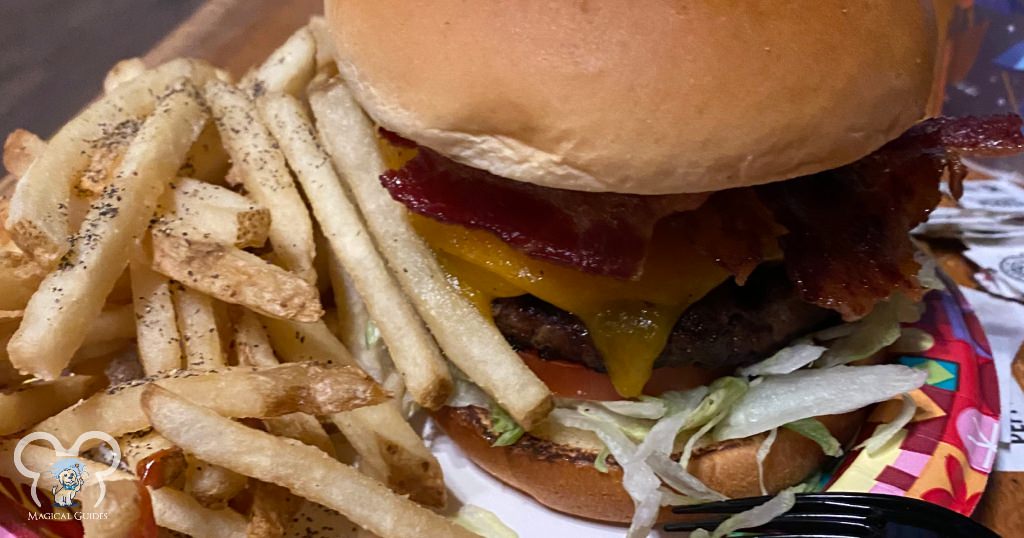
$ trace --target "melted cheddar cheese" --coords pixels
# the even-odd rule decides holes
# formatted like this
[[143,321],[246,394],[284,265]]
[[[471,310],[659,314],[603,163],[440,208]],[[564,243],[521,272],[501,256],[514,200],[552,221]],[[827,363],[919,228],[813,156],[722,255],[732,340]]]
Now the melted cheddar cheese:
[[[509,246],[489,232],[441,222],[410,213],[410,220],[416,230],[435,251],[452,284],[486,316],[491,317],[491,303],[494,298],[531,294],[553,305],[576,315],[583,321],[602,356],[614,387],[624,397],[638,397],[651,375],[654,362],[664,348],[675,323],[684,310],[730,276],[710,259],[693,251],[684,238],[656,232],[641,276],[633,280],[623,280],[587,273],[568,267],[532,258]],[[381,145],[388,166],[398,168],[416,153],[414,149],[397,147],[382,141]]]

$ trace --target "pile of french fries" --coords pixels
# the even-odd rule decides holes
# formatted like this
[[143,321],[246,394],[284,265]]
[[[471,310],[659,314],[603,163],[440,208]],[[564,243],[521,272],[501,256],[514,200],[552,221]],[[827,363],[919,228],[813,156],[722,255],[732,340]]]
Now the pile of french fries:
[[[12,466],[16,440],[31,432],[46,432],[68,448],[85,432],[100,431],[116,437],[122,465],[107,478],[103,510],[110,518],[83,520],[87,536],[124,536],[157,526],[196,536],[282,536],[304,503],[317,503],[345,516],[367,536],[476,536],[439,514],[447,499],[440,466],[407,420],[410,404],[436,410],[451,397],[454,369],[471,379],[527,428],[548,414],[552,399],[546,387],[525,367],[494,327],[451,287],[428,247],[410,228],[403,208],[383,191],[377,179],[384,168],[374,127],[340,80],[322,20],[314,19],[239,81],[201,60],[179,59],[154,67],[133,58],[113,67],[104,84],[104,95],[46,141],[23,130],[10,134],[3,149],[4,164],[11,175],[3,182],[0,282],[0,475],[24,482]],[[51,446],[36,443],[17,455],[30,468],[45,469],[57,455]],[[102,451],[94,451],[96,473],[104,469]],[[89,511],[96,492],[84,494],[83,507]]]

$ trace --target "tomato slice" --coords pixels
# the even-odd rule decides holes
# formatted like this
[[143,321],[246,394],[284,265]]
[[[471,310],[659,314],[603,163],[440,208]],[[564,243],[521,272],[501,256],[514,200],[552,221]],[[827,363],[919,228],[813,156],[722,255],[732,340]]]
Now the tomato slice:
[[[624,399],[615,389],[608,375],[594,371],[581,365],[562,361],[542,359],[529,350],[518,352],[528,367],[543,381],[556,396],[590,400],[608,401]],[[653,396],[657,396],[670,390],[684,390],[707,384],[727,373],[723,371],[707,369],[694,366],[666,367],[655,369],[651,378],[645,386],[642,393]]]

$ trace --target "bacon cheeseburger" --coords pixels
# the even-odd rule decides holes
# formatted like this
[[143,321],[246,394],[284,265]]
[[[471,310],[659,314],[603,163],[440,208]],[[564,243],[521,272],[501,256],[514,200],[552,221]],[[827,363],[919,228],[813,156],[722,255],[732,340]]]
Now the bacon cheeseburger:
[[803,482],[854,439],[870,405],[914,390],[924,382],[925,372],[884,363],[883,350],[901,337],[900,322],[914,319],[927,284],[908,232],[937,205],[944,175],[955,193],[964,174],[960,154],[1015,152],[1022,144],[1019,117],[923,120],[931,89],[936,39],[928,2],[877,0],[760,1],[664,0],[462,2],[455,0],[327,0],[327,15],[336,40],[340,75],[379,128],[390,168],[380,179],[459,288],[493,323],[557,397],[549,418],[525,433],[482,393],[463,382],[456,398],[434,416],[443,429],[485,470],[558,511],[649,528],[663,504],[774,492]]

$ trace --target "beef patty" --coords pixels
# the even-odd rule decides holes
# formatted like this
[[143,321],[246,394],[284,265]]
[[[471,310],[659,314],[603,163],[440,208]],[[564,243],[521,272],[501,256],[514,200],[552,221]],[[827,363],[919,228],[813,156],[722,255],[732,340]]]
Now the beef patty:
[[[836,313],[802,301],[780,265],[766,265],[757,269],[742,287],[731,279],[717,287],[687,309],[675,324],[665,348],[655,363],[655,367],[693,365],[712,368],[744,366],[770,356],[796,338],[838,320]],[[543,358],[578,363],[600,372],[606,371],[602,358],[583,322],[576,316],[530,295],[495,300],[491,305],[495,323],[510,344],[518,349],[535,351]]]

